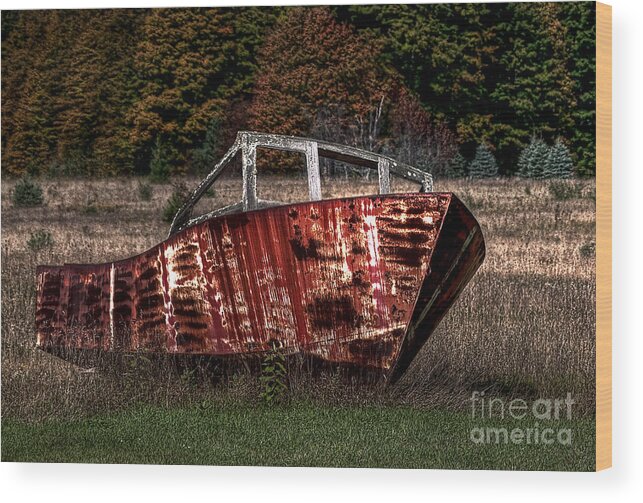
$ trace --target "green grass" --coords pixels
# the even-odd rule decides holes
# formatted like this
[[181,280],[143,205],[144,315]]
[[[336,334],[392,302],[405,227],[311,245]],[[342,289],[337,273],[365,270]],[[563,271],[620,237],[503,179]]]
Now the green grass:
[[469,439],[472,427],[487,426],[513,428],[534,427],[528,420],[474,420],[466,413],[396,407],[330,407],[299,403],[287,406],[271,407],[233,404],[224,406],[212,404],[200,407],[167,409],[155,407],[138,407],[114,414],[73,421],[55,420],[39,423],[28,423],[7,419],[2,421],[2,461],[34,462],[119,463],[304,466],[410,468],[494,469],[587,471],[594,469],[594,421],[590,419],[566,421],[539,421],[539,427],[570,428],[573,436],[571,445],[511,445],[476,445]]

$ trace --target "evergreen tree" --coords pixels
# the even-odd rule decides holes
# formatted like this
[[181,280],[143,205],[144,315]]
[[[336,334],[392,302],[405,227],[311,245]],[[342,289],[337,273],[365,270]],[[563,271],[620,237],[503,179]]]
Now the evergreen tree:
[[164,183],[169,179],[171,172],[171,167],[166,157],[165,149],[159,135],[156,139],[152,153],[149,169],[150,177],[151,181],[158,183]]
[[[526,175],[527,155],[542,153],[523,150],[534,134],[551,143],[557,137],[565,138],[575,173],[582,177],[595,173],[595,6],[592,2],[341,6],[330,8],[141,9],[6,11],[2,17],[2,161],[7,173],[41,173],[60,165],[69,172],[91,166],[93,171],[108,174],[148,171],[157,136],[162,141],[173,170],[183,171],[212,138],[207,132],[213,119],[221,120],[218,140],[228,145],[237,130],[250,126],[262,130],[301,134],[322,131],[327,138],[375,149],[386,148],[412,162],[443,172],[453,156],[453,131],[464,154],[471,158],[477,144],[489,141],[502,173]],[[533,176],[549,176],[532,163]]]
[[176,169],[184,167],[189,153],[200,141],[213,118],[222,117],[229,102],[239,91],[243,82],[239,75],[240,44],[236,43],[233,20],[236,14],[233,10],[208,8],[172,9],[152,9],[145,19],[135,58],[134,64],[140,86],[140,98],[129,114],[132,125],[130,139],[137,152],[139,163],[147,164],[155,138],[160,137],[166,149],[167,159]]
[[365,31],[376,33],[385,43],[382,57],[392,62],[404,76],[406,83],[418,92],[424,106],[436,112],[438,117],[445,117],[456,130],[465,149],[485,138],[492,142],[504,173],[515,173],[519,153],[535,132],[550,140],[561,134],[573,139],[574,150],[591,172],[594,163],[595,47],[595,6],[587,1],[570,3],[459,5],[446,4],[353,6],[336,8],[340,15]]
[[572,121],[566,131],[558,132],[570,140],[570,146],[577,173],[583,176],[594,175],[596,167],[596,130],[595,126],[596,112],[596,4],[591,2],[563,2],[558,4],[561,11],[561,20],[566,29],[565,42],[570,55],[569,65],[576,105],[571,111]]
[[576,104],[569,67],[570,57],[563,42],[567,32],[560,21],[561,14],[557,3],[507,3],[498,14],[496,35],[498,44],[502,49],[494,69],[496,83],[489,96],[492,100],[490,111],[502,126],[497,130],[501,133],[493,137],[494,143],[506,160],[517,156],[532,134],[537,133],[547,139],[572,125],[571,112]]
[[518,175],[527,178],[533,178],[538,179],[550,177],[549,160],[550,149],[542,139],[532,135],[530,142],[521,152],[518,163]]
[[573,171],[573,163],[568,148],[559,138],[549,150],[548,162],[547,165],[547,175],[551,178],[571,178]]
[[133,150],[129,140],[129,123],[126,117],[137,98],[137,91],[133,63],[139,29],[146,11],[133,9],[85,10],[84,27],[70,51],[74,62],[66,73],[63,83],[66,92],[62,101],[64,105],[59,118],[60,130],[57,146],[58,157],[63,163],[68,158],[79,155],[89,158],[101,172],[110,174],[129,173],[133,170]]
[[530,177],[530,159],[533,154],[534,144],[534,139],[533,136],[530,143],[522,149],[518,161],[518,165],[517,175],[521,177],[526,178]]
[[25,173],[27,168],[20,151],[24,144],[19,145],[17,149],[8,146],[16,141],[14,135],[25,130],[24,123],[29,118],[24,109],[25,90],[33,81],[29,78],[32,74],[35,61],[35,55],[40,53],[46,34],[46,28],[50,17],[42,15],[35,15],[33,11],[3,11],[2,16],[2,49],[1,53],[2,61],[2,91],[1,95],[2,101],[2,164],[5,169],[15,174]]
[[211,170],[216,162],[223,146],[221,140],[221,121],[214,119],[210,124],[207,130],[204,142],[201,147],[193,151],[192,159],[193,167],[197,173],[207,172]]
[[531,149],[528,161],[528,176],[531,178],[538,179],[547,178],[549,171],[548,167],[549,159],[549,151],[550,149],[546,143],[541,139],[537,138],[532,138]]
[[422,4],[418,5],[358,5],[335,8],[339,15],[364,31],[375,34],[384,44],[381,58],[392,63],[402,75],[407,86],[417,94],[424,106],[431,110],[436,118],[448,121],[447,125],[457,132],[462,142],[478,142],[489,135],[494,126],[493,117],[479,106],[488,99],[487,81],[484,70],[493,60],[497,48],[494,44],[493,27],[488,18],[493,6],[481,4]]
[[[20,39],[8,41],[9,53],[5,61],[3,48],[3,63],[13,59],[12,44],[19,54],[15,57],[24,57],[26,61],[17,63],[16,73],[25,81],[18,83],[10,73],[6,84],[7,102],[3,93],[3,132],[8,135],[3,153],[3,160],[10,171],[14,173],[31,173],[46,172],[51,160],[55,158],[57,135],[60,130],[58,119],[61,108],[60,98],[65,92],[62,82],[69,63],[69,46],[73,44],[75,24],[79,17],[78,11],[52,11],[25,12],[25,33],[14,29],[10,37]],[[8,123],[5,130],[4,110],[8,108]],[[6,73],[3,66],[3,88]],[[34,39],[25,41],[25,37]],[[9,72],[13,71],[9,64]]]
[[466,176],[468,168],[468,163],[465,157],[458,151],[449,164],[447,169],[445,172],[445,176],[448,178],[461,178]]
[[469,167],[469,175],[473,178],[488,178],[498,176],[498,167],[494,155],[485,144],[481,144],[477,147],[475,156]]

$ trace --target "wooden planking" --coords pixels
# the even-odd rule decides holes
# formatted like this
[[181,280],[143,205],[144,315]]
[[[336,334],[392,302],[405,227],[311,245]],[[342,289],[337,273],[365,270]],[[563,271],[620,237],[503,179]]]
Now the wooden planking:
[[611,122],[612,63],[611,56],[611,6],[596,2],[596,69],[597,73],[596,86],[597,105],[596,124],[596,195],[596,237],[597,241],[596,258],[596,276],[597,288],[596,313],[596,471],[611,467],[612,461],[612,367],[611,300],[612,296],[611,281],[611,223],[612,217],[611,204],[611,137],[612,133]]

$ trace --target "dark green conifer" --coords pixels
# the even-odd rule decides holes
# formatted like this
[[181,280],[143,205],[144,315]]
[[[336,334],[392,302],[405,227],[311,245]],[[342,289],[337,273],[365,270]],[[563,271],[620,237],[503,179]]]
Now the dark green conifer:
[[465,157],[458,151],[456,154],[448,165],[445,173],[445,177],[450,178],[461,178],[467,176],[468,164],[469,164]]

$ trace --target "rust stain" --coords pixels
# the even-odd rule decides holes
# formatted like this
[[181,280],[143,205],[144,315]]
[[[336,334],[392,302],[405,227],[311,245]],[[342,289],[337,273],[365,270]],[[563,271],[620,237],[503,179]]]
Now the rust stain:
[[312,202],[215,217],[185,229],[141,255],[113,263],[93,265],[42,266],[38,267],[36,325],[38,346],[44,350],[81,349],[127,352],[143,351],[226,356],[257,354],[268,351],[275,342],[287,353],[301,353],[328,362],[376,370],[392,380],[400,376],[484,258],[484,242],[478,225],[468,209],[450,192],[359,197]]

